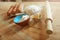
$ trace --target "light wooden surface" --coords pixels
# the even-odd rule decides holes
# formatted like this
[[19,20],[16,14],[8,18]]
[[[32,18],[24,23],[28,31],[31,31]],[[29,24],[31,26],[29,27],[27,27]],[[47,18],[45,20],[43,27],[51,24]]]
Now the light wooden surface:
[[[46,0],[3,0],[5,1],[1,0],[0,1],[0,2],[3,1],[4,2],[8,2],[6,1],[11,2],[21,2],[19,1],[28,2],[44,2]],[[48,0],[51,2],[60,2],[60,0]]]
[[[13,23],[13,18],[8,20],[2,20],[8,16],[5,16],[5,14],[10,6],[11,5],[16,3],[11,2],[8,3],[7,2],[3,3],[3,2],[0,2],[0,35],[2,35],[2,36],[0,36],[0,39],[2,39],[2,40],[46,40],[47,39],[47,40],[60,40],[60,19],[59,18],[60,18],[60,3],[59,2],[51,2],[50,4],[51,4],[51,7],[52,7],[53,17],[54,20],[53,20],[53,29],[54,29],[54,33],[52,35],[50,35],[50,37],[46,34],[45,26],[44,26],[45,24],[43,22],[45,21],[42,22],[41,20],[40,21],[36,21],[34,22],[33,20],[32,23],[30,23],[29,25],[26,25],[25,27],[21,27],[20,25],[17,25]],[[32,2],[30,3],[28,2],[26,3],[25,1],[24,4],[26,6],[30,4],[33,4],[34,3],[35,4],[41,5],[45,3],[40,3],[40,2]],[[36,24],[36,23],[38,23]],[[42,18],[43,19],[43,18]],[[43,23],[43,24],[42,23]],[[49,38],[48,37],[49,37]],[[48,39],[47,38],[48,38]]]
[[[40,2],[44,2],[46,0],[21,0],[24,2],[37,2],[35,1]],[[60,2],[60,0],[49,0],[47,1],[54,2]]]
[[[9,7],[13,4],[16,4],[13,2],[4,2],[6,3],[1,2],[0,5],[0,29],[1,33],[0,31],[1,39],[4,40],[46,40],[48,36],[46,33],[44,20],[42,21],[38,19],[35,20],[31,22],[28,22],[30,23],[25,26],[22,26],[18,25],[13,22],[13,18],[5,20],[6,17],[7,19],[7,17],[6,13]],[[31,2],[26,2],[28,3],[24,3],[25,8],[26,6],[31,4],[35,4],[40,6],[40,3],[36,2],[32,3],[34,2],[29,3]],[[42,4],[43,4],[43,3],[42,2]],[[42,19],[43,19],[43,18],[42,17]]]

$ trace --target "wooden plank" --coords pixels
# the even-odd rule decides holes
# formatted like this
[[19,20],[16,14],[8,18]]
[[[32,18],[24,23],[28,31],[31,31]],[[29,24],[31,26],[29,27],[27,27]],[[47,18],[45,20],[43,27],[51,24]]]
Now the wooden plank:
[[[53,22],[53,29],[54,29],[54,33],[50,37],[45,33],[45,27],[43,27],[42,25],[40,25],[41,24],[41,21],[37,22],[38,23],[33,25],[33,23],[31,23],[30,25],[26,26],[23,29],[20,30],[20,27],[17,25],[14,24],[13,26],[11,26],[12,27],[6,30],[5,30],[6,34],[5,35],[3,30],[4,28],[8,28],[9,27],[9,25],[12,25],[12,22],[10,22],[11,20],[8,20],[8,22],[7,21],[4,21],[4,22],[6,22],[7,24],[5,25],[5,23],[1,23],[1,22],[3,22],[3,20],[2,20],[3,18],[1,18],[3,14],[3,13],[6,13],[6,11],[8,10],[9,7],[13,4],[16,4],[12,2],[9,2],[9,3],[5,2],[4,4],[3,2],[0,2],[0,7],[1,9],[5,10],[5,11],[0,10],[0,35],[2,35],[0,38],[1,40],[28,40],[29,39],[29,40],[44,40],[49,37],[49,39],[46,40],[60,40],[59,36],[60,37],[60,31],[59,30],[60,30],[60,22],[59,21],[60,21],[59,17],[60,18],[60,3],[59,2],[52,2],[50,3],[52,8],[52,12],[53,12],[53,21],[55,21]],[[44,3],[36,2],[36,3],[32,2],[31,3],[29,2],[26,3],[26,2],[24,2],[25,7],[26,6],[30,4],[33,4],[33,3],[38,5],[42,5]],[[8,35],[8,30],[10,31]],[[4,9],[4,8],[6,8]],[[6,9],[6,10],[5,9]],[[17,29],[17,30],[16,30]],[[3,31],[3,32],[2,31]],[[9,36],[8,36],[9,35]]]

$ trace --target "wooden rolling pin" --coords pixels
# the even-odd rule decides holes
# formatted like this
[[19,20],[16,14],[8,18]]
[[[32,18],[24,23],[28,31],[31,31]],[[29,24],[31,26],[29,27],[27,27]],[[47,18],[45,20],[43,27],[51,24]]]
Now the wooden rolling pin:
[[46,15],[47,18],[46,19],[47,28],[47,32],[48,34],[52,34],[53,33],[52,22],[53,21],[51,9],[50,5],[48,1],[45,2],[45,3]]

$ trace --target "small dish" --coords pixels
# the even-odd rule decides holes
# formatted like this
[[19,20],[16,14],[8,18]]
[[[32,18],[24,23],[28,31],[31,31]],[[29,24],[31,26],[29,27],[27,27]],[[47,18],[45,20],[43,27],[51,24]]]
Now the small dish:
[[17,15],[14,19],[14,23],[21,25],[25,25],[29,23],[30,18],[28,14],[19,14],[21,15]]

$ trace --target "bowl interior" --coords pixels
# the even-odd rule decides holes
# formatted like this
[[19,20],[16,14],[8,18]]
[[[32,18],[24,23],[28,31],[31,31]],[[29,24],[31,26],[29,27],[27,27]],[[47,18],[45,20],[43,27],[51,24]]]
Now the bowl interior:
[[[29,15],[25,14],[20,14],[22,15],[17,15],[14,19],[15,24],[16,23],[19,23],[24,21],[28,19],[29,17]],[[24,19],[23,20],[23,18],[24,18]]]

